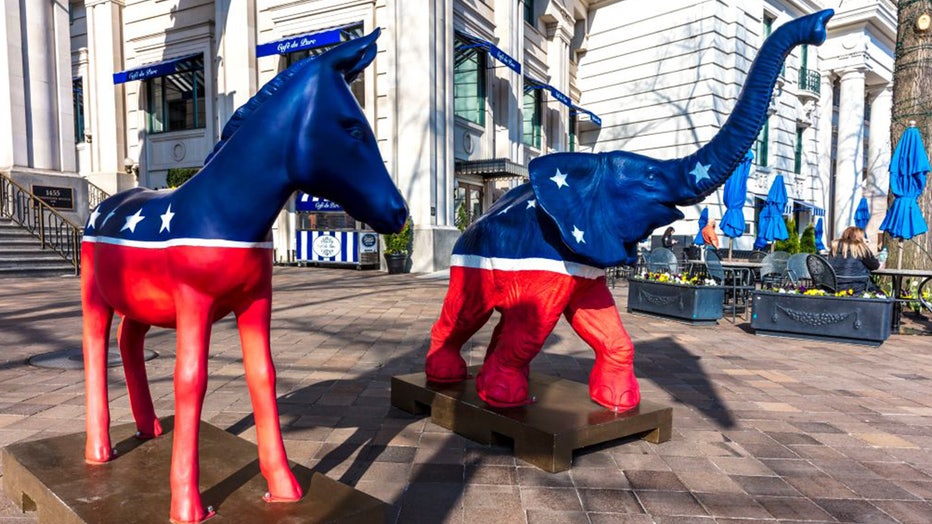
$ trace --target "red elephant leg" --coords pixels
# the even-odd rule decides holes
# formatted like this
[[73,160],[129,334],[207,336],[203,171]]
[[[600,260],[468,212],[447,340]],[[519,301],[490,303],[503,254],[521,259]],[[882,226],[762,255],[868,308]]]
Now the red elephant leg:
[[108,401],[108,390],[106,366],[109,336],[113,315],[113,310],[103,299],[97,287],[93,265],[93,246],[82,244],[82,262],[81,289],[83,313],[83,332],[82,339],[86,397],[86,439],[85,460],[90,463],[103,463],[113,459],[114,453],[109,434],[110,417]]
[[538,353],[557,322],[575,285],[576,277],[543,271],[513,271],[496,273],[501,289],[501,319],[495,330],[476,384],[478,396],[493,407],[512,407],[526,404],[533,401],[528,392],[528,374],[530,362]]
[[209,341],[211,329],[211,315],[212,299],[190,291],[177,293],[176,300],[178,306],[177,323],[176,362],[174,371],[175,421],[170,476],[171,494],[170,517],[173,522],[185,523],[201,521],[213,515],[203,506],[199,490],[199,457],[198,444],[200,420],[207,383],[207,365]]
[[252,302],[246,309],[237,313],[246,377],[255,418],[260,469],[268,484],[268,494],[264,497],[267,502],[295,501],[301,498],[302,491],[289,466],[282,439],[276,395],[276,373],[271,354],[269,336],[271,309],[271,290],[267,290],[267,295]]
[[426,358],[425,369],[428,380],[443,383],[460,382],[467,377],[466,363],[460,353],[462,347],[490,318],[496,299],[493,275],[491,271],[454,266],[450,270],[450,282],[447,294],[444,300],[440,316],[431,331],[431,344]]
[[596,354],[595,363],[590,374],[589,389],[592,400],[605,407],[617,411],[624,411],[636,407],[640,401],[640,390],[633,371],[634,348],[630,338],[623,326],[613,298],[605,284],[604,279],[598,279],[581,285],[572,298],[566,312],[566,317],[577,334],[594,349]]
[[162,434],[162,429],[155,413],[146,372],[144,354],[144,338],[151,326],[124,317],[118,328],[118,343],[126,379],[131,408],[136,425],[138,438],[153,438]]

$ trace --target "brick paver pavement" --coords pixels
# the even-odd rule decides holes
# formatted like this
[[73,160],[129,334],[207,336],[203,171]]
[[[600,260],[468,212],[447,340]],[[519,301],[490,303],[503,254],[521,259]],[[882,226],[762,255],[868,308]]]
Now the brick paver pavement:
[[[281,268],[275,269],[272,335],[284,432],[290,458],[391,504],[396,522],[506,523],[789,522],[932,522],[932,337],[895,335],[879,348],[753,336],[745,323],[698,327],[622,312],[622,318],[636,344],[636,369],[645,399],[674,406],[673,440],[657,446],[630,438],[579,452],[570,471],[551,475],[513,458],[509,448],[479,445],[389,405],[390,376],[421,370],[431,328],[446,289],[445,279],[334,269]],[[78,279],[0,280],[0,445],[83,430],[83,372],[30,367],[29,357],[81,347]],[[214,325],[204,420],[248,439],[255,438],[235,324],[229,317]],[[537,371],[585,382],[594,354],[562,320],[532,367]],[[153,328],[146,345],[160,356],[147,364],[158,414],[171,415],[174,332]],[[110,369],[113,423],[131,422],[121,368]],[[490,323],[463,349],[470,364],[480,364],[491,330]],[[34,517],[22,514],[0,495],[0,522],[32,522]],[[619,305],[624,306],[626,286],[613,290]]]

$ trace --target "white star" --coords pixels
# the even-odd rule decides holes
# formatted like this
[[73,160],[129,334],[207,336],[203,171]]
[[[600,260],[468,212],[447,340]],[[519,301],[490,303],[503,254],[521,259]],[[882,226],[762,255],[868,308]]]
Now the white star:
[[576,225],[574,225],[573,229],[572,234],[575,239],[577,243],[586,243],[584,239],[584,231],[578,229]]
[[160,215],[162,221],[161,226],[159,232],[160,234],[164,230],[170,232],[170,223],[175,214],[171,212],[171,205],[169,204],[168,208],[164,214]]
[[94,209],[89,218],[88,223],[88,228],[94,228],[96,222],[100,215],[99,209],[99,205],[98,207]]
[[550,179],[555,182],[558,188],[565,186],[569,186],[566,181],[567,175],[562,173],[557,168],[555,176],[551,177]]
[[109,220],[111,218],[115,215],[116,211],[114,210],[107,215],[106,216],[100,226],[101,227],[103,227]]
[[128,229],[134,233],[135,228],[137,224],[146,217],[141,215],[141,207],[135,214],[130,216],[126,217],[126,222],[120,230],[121,231]]
[[706,179],[710,179],[708,171],[712,164],[704,165],[698,161],[694,169],[689,173],[695,177],[695,184],[698,185],[700,181]]
[[526,209],[535,208],[536,208],[536,201],[535,199],[531,199],[529,200],[528,200]]

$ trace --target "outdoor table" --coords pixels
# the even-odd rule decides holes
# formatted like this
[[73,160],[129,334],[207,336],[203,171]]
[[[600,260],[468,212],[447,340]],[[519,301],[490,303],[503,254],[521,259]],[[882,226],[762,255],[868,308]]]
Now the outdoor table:
[[721,263],[724,268],[741,271],[746,271],[749,273],[750,277],[749,285],[754,285],[760,280],[760,270],[762,267],[762,262],[755,262],[744,260],[733,260],[723,259]]
[[902,288],[902,280],[905,278],[914,278],[921,279],[920,283],[917,289],[918,300],[928,308],[930,305],[922,299],[923,290],[928,283],[932,280],[932,269],[909,269],[883,268],[871,272],[872,275],[887,276],[891,278],[892,282],[892,294],[895,301],[893,320],[893,330],[899,329],[901,310],[902,312],[900,296]]

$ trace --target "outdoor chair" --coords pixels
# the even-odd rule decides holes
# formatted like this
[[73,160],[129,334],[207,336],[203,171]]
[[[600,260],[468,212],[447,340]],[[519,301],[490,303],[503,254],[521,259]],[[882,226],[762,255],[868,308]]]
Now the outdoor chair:
[[766,257],[767,253],[760,251],[752,251],[748,258],[749,262],[760,262]]
[[782,251],[776,251],[765,256],[761,262],[760,280],[762,288],[773,288],[782,285],[789,257],[789,253]]
[[833,293],[837,291],[837,280],[835,272],[829,262],[819,255],[813,254],[809,254],[806,259],[807,268],[812,282],[815,287],[822,290]]
[[664,272],[674,274],[678,272],[678,264],[676,256],[670,249],[660,247],[653,250],[648,256],[647,265],[648,271],[653,272]]
[[706,265],[708,276],[726,288],[723,308],[732,312],[732,322],[736,323],[737,309],[743,308],[745,321],[747,318],[750,293],[755,289],[752,273],[748,268],[725,268],[722,264],[721,259],[714,249],[707,249],[706,254]]
[[786,274],[786,281],[796,287],[803,285],[809,285],[811,279],[807,266],[808,253],[799,253],[791,255],[787,261]]

